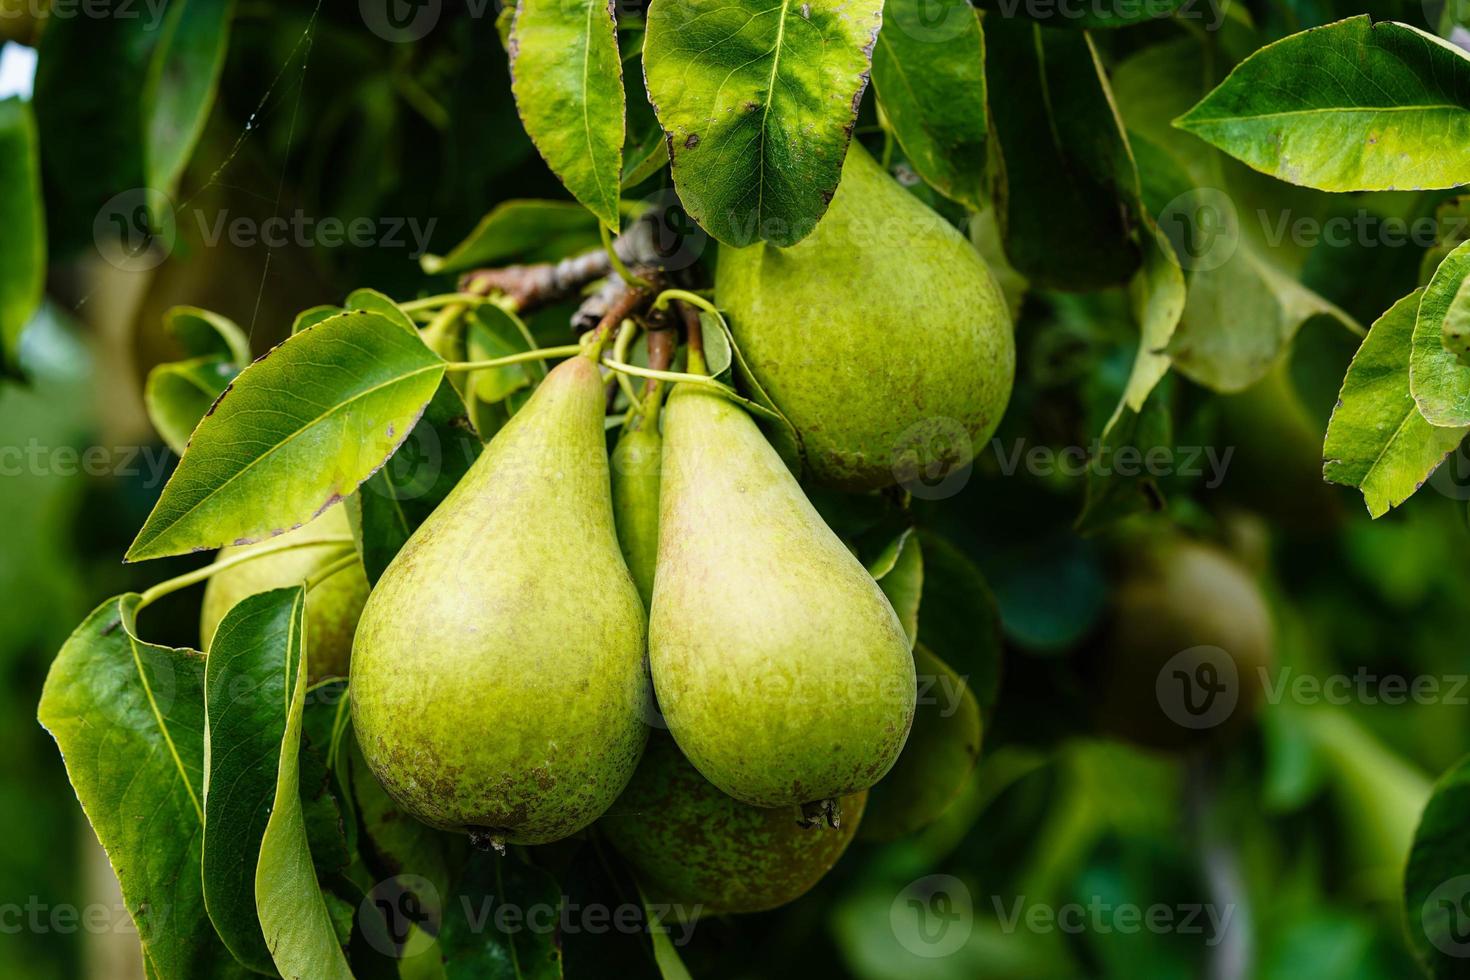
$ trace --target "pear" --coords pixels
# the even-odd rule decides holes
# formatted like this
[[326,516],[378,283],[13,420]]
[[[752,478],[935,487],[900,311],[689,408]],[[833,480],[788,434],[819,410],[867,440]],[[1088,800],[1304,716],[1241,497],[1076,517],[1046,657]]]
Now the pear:
[[598,825],[628,861],[649,901],[676,906],[683,915],[759,912],[787,904],[808,891],[835,864],[850,843],[862,817],[866,793],[861,792],[841,798],[839,827],[806,825],[799,807],[757,808],[728,797],[701,776],[666,735],[655,734],[629,787]]
[[980,705],[964,680],[951,667],[920,643],[913,652],[921,691],[910,736],[895,766],[871,791],[860,836],[865,840],[889,841],[918,830],[934,821],[947,809],[967,782],[980,756],[982,728]]
[[604,429],[604,387],[596,365],[579,355],[556,367],[383,572],[365,607],[354,646],[351,682],[353,723],[369,768],[400,807],[431,826],[468,833],[480,843],[541,843],[559,840],[589,825],[616,799],[636,767],[646,739],[645,612],[615,539]]
[[685,384],[675,387],[664,410],[664,444],[657,572],[650,620],[650,665],[660,708],[678,745],[702,774],[724,792],[753,806],[772,807],[829,800],[870,787],[889,770],[903,745],[912,720],[916,693],[915,670],[904,630],[883,592],[839,538],[828,528],[750,417],[733,402],[706,389]]
[[662,439],[655,421],[639,415],[621,436],[612,456],[612,493],[615,519],[621,551],[646,607],[651,602],[657,554]]
[[1130,569],[1114,595],[1101,655],[1102,677],[1099,686],[1099,721],[1103,729],[1145,746],[1160,749],[1190,749],[1216,736],[1235,732],[1253,716],[1265,692],[1262,674],[1274,664],[1273,622],[1265,599],[1251,577],[1229,554],[1213,546],[1181,538],[1169,540],[1146,549],[1136,567]]
[[810,237],[786,250],[764,243],[741,249],[720,247],[716,285],[716,302],[729,314],[731,329],[753,375],[801,435],[807,465],[816,482],[859,492],[917,479],[935,481],[968,462],[993,432],[1010,398],[1015,358],[1012,327],[1005,299],[975,248],[963,235],[888,176],[858,143],[848,151],[841,182],[826,214]]
[[[299,547],[263,556],[223,570],[211,577],[204,593],[200,630],[203,648],[207,650],[218,625],[228,611],[244,598],[261,592],[302,583],[350,548],[351,531],[344,506],[333,506],[311,523],[259,544],[221,549],[220,560],[266,546],[275,548],[286,542],[324,540],[324,544]],[[370,588],[361,563],[356,562],[320,581],[309,592],[306,604],[307,628],[311,646],[309,659],[312,679],[347,675],[354,633]]]

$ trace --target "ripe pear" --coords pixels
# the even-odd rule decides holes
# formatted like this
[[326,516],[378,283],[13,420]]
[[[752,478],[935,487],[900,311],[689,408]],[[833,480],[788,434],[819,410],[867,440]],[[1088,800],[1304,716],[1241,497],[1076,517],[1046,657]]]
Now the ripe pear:
[[[220,560],[263,547],[277,547],[286,542],[324,540],[321,545],[305,546],[271,554],[228,568],[211,577],[204,593],[200,630],[203,647],[207,650],[220,621],[232,607],[248,596],[278,588],[300,584],[351,548],[351,532],[344,506],[333,506],[311,523],[263,543],[220,550]],[[354,633],[370,588],[360,560],[322,580],[309,591],[306,604],[310,672],[313,680],[329,676],[347,676]]]
[[353,723],[368,766],[396,803],[423,822],[489,842],[535,844],[559,840],[587,826],[607,809],[631,777],[646,741],[645,612],[615,539],[604,428],[604,387],[597,368],[589,358],[578,355],[555,368],[383,572],[364,610],[355,643],[351,679]]
[[720,394],[685,384],[674,388],[665,410],[658,562],[650,621],[650,665],[660,708],[678,745],[707,780],[734,798],[755,806],[772,807],[829,800],[870,787],[889,770],[902,747],[912,721],[916,692],[914,664],[904,630],[883,592],[839,538],[828,528],[749,415]]
[[759,808],[744,804],[719,791],[690,764],[667,735],[654,735],[629,787],[597,825],[630,863],[649,901],[679,906],[685,914],[755,913],[787,904],[808,891],[834,865],[849,845],[863,815],[865,791],[841,798],[839,826],[805,825],[800,807]]
[[639,416],[620,437],[612,456],[612,490],[615,520],[622,553],[646,608],[651,602],[657,554],[662,439],[655,419]]
[[1099,723],[1106,730],[1143,745],[1160,749],[1187,749],[1236,730],[1253,716],[1265,692],[1262,674],[1275,663],[1271,615],[1265,599],[1255,582],[1233,558],[1215,546],[1180,538],[1147,548],[1115,593],[1101,656]]
[[1015,361],[1012,325],[1004,297],[971,242],[891,178],[858,143],[853,143],[830,208],[810,237],[785,250],[762,242],[742,249],[720,247],[716,285],[717,303],[728,312],[734,337],[757,380],[799,432],[812,478],[826,485],[860,492],[920,478],[931,482],[968,463],[994,431],[1010,397]]
[[920,696],[911,733],[903,751],[892,770],[871,790],[861,835],[864,840],[889,841],[918,830],[936,820],[954,800],[972,773],[980,754],[982,727],[980,707],[964,678],[922,644],[915,646],[914,657],[920,684]]

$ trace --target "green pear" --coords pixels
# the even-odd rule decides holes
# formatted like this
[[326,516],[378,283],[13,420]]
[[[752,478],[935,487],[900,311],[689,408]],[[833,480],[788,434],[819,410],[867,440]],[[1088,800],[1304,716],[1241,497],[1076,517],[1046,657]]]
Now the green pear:
[[808,826],[799,807],[757,808],[734,800],[704,779],[666,735],[654,735],[631,783],[598,825],[629,862],[650,901],[679,906],[685,915],[758,912],[778,907],[799,898],[821,879],[847,849],[863,815],[865,791],[841,798],[839,826]]
[[595,363],[578,355],[555,368],[383,572],[365,607],[354,646],[351,680],[353,723],[371,771],[400,806],[423,822],[490,842],[534,844],[559,840],[589,825],[613,802],[634,771],[646,740],[649,697],[645,663],[645,612],[615,539],[604,428],[604,387]]
[[900,757],[888,775],[871,789],[861,835],[864,840],[887,841],[909,834],[933,822],[947,809],[967,782],[980,756],[982,724],[980,707],[964,678],[920,643],[914,651],[920,694],[911,733]]
[[657,554],[662,439],[655,421],[639,415],[621,436],[612,457],[612,490],[615,520],[622,554],[646,607],[651,603]]
[[[298,585],[344,554],[344,549],[351,548],[351,531],[344,506],[333,506],[311,523],[259,544],[221,549],[220,560],[264,547],[277,547],[286,542],[324,540],[321,545],[310,545],[261,556],[216,573],[209,580],[204,593],[200,630],[203,647],[207,650],[218,625],[228,611],[247,596],[278,588]],[[309,592],[306,605],[310,671],[313,679],[348,674],[354,632],[370,589],[361,562],[356,562],[320,581]]]
[[1221,548],[1181,538],[1145,548],[1137,565],[1129,570],[1114,595],[1101,656],[1102,677],[1099,686],[1099,723],[1106,730],[1148,747],[1162,749],[1191,748],[1213,737],[1235,731],[1254,714],[1264,694],[1264,672],[1275,663],[1272,618],[1264,596],[1247,572]]
[[660,707],[676,742],[701,773],[724,792],[750,805],[769,807],[829,800],[870,787],[889,770],[903,745],[912,720],[916,693],[915,670],[904,630],[880,587],[822,519],[745,410],[715,392],[685,384],[674,388],[665,410],[658,562],[650,621],[650,664]]
[[1014,337],[1005,299],[975,248],[961,233],[894,181],[860,145],[853,143],[830,208],[811,236],[787,250],[763,243],[740,249],[720,247],[715,296],[756,379],[800,433],[810,474],[822,484],[850,490],[869,490],[916,479],[932,481],[967,463],[995,429],[1009,400],[1015,365]]

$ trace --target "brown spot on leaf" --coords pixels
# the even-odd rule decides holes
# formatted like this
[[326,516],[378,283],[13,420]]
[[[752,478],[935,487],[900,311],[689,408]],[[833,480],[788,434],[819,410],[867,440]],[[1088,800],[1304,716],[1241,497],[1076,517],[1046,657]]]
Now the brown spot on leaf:
[[684,142],[685,149],[694,149],[699,145],[700,139],[699,135],[695,133],[690,133]]

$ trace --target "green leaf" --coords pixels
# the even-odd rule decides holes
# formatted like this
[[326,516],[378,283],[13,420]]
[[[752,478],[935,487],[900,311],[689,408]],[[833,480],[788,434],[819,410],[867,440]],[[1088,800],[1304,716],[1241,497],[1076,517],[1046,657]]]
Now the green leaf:
[[426,274],[454,273],[503,262],[513,258],[528,262],[552,260],[599,246],[598,218],[581,205],[563,201],[537,200],[512,200],[501,203],[485,216],[467,238],[444,256],[424,255],[419,263]]
[[248,337],[234,321],[224,316],[201,308],[189,306],[174,306],[166,312],[163,319],[165,329],[175,336],[187,354],[192,357],[219,356],[242,368],[252,361]]
[[1259,50],[1237,66],[1225,81],[1175,123],[1258,170],[1294,184],[1332,191],[1446,188],[1470,182],[1470,57],[1452,44],[1404,23],[1374,23],[1366,14],[1293,35]]
[[901,554],[915,532],[912,527],[905,527],[898,535],[887,542],[866,564],[866,570],[875,581],[881,582],[897,565]]
[[882,0],[652,0],[648,13],[643,63],[650,99],[669,138],[675,186],[688,214],[720,242],[741,247],[762,240],[790,247],[810,234],[836,191],[861,95],[865,89],[872,47],[881,23]]
[[525,129],[545,160],[569,191],[613,231],[619,229],[619,198],[624,136],[624,92],[613,5],[602,0],[518,0],[509,49],[513,91]]
[[1410,942],[1431,977],[1441,980],[1465,976],[1466,956],[1470,951],[1464,932],[1464,910],[1470,894],[1470,841],[1464,831],[1470,817],[1470,759],[1462,759],[1437,781],[1417,827],[1404,876],[1403,892]]
[[405,439],[445,375],[444,362],[395,322],[371,312],[346,312],[295,335],[243,371],[195,431],[189,448],[126,556],[133,561],[253,541],[299,526],[349,493],[377,470]]
[[[467,357],[471,360],[488,360],[532,350],[526,327],[514,315],[493,304],[484,304],[474,310],[466,322]],[[514,364],[501,367],[478,370],[472,373],[470,379],[475,397],[490,404],[501,401],[513,392],[531,384],[534,367],[528,364]]]
[[409,437],[391,459],[365,482],[358,494],[360,505],[361,551],[368,580],[374,583],[414,531],[444,499],[478,457],[483,446],[466,413],[464,403],[447,378],[441,381],[423,414],[414,425]]
[[1470,424],[1470,366],[1461,363],[1457,355],[1446,349],[1444,341],[1444,326],[1463,282],[1470,277],[1470,241],[1455,249],[1443,260],[1424,289],[1416,316],[1410,362],[1410,389],[1421,413],[1432,425],[1455,426]]
[[627,107],[627,126],[628,136],[625,148],[621,187],[625,190],[636,186],[669,164],[669,151],[664,134],[649,98],[643,79],[641,45],[643,32],[629,33],[629,38],[638,42],[639,48],[631,58],[625,57],[625,96]]
[[1172,449],[1172,419],[1168,408],[1167,387],[1155,385],[1140,410],[1134,410],[1123,401],[1106,427],[1100,443],[1102,455],[1087,467],[1085,501],[1076,523],[1078,533],[1091,534],[1119,520],[1137,514],[1162,510],[1166,500],[1155,479],[1146,466],[1130,467],[1125,475],[1122,465],[1108,465],[1109,460],[1118,461],[1120,449],[1136,450],[1140,462],[1147,460],[1149,452],[1158,446]]
[[205,902],[219,936],[241,963],[269,975],[275,968],[255,906],[255,876],[263,836],[275,803],[278,760],[287,726],[286,710],[292,696],[287,659],[300,657],[303,588],[293,586],[250,596],[231,609],[219,624],[206,663],[204,697],[206,718],[202,876]]
[[78,799],[118,876],[126,905],[137,926],[150,976],[165,980],[245,975],[218,938],[206,912],[200,877],[203,825],[201,778],[204,764],[205,713],[203,691],[205,660],[200,652],[155,646],[137,638],[134,618],[141,596],[129,594],[103,601],[72,634],[49,669],[37,717],[56,740]]
[[988,123],[984,41],[979,16],[967,0],[887,0],[883,12],[883,25],[872,53],[872,82],[888,124],[917,174],[941,193],[977,212],[989,204],[986,177]]
[[950,542],[925,530],[920,535],[923,552],[924,573],[918,639],[968,681],[982,707],[988,708],[994,704],[998,692],[1002,654],[1001,623],[999,609],[985,577],[963,552]]
[[1129,284],[1130,305],[1140,332],[1139,344],[1127,384],[1118,406],[1102,432],[1105,440],[1125,410],[1139,414],[1153,389],[1169,370],[1170,360],[1166,351],[1185,308],[1187,296],[1183,272],[1168,239],[1145,212],[1144,263]]
[[561,949],[557,940],[563,897],[559,885],[547,872],[519,861],[482,852],[474,854],[464,873],[454,901],[446,903],[443,926],[439,938],[448,980],[472,980],[483,977],[513,977],[519,980],[560,980],[562,973]]
[[[1066,28],[1075,29],[1113,29],[1130,26],[1169,16],[1180,10],[1190,17],[1181,19],[1199,19],[1208,11],[1210,20],[1219,15],[1212,13],[1218,8],[1191,0],[1144,0],[1140,2],[1088,3],[1069,6],[1039,4],[1034,7],[1016,0],[980,0],[978,6],[994,19],[1030,17],[1045,24],[1048,29]],[[1213,31],[1219,26],[1207,19],[1202,28]]]
[[[98,244],[96,233],[110,228],[98,221],[125,220],[129,227],[121,230],[130,247],[142,244],[135,237],[147,206],[157,202],[142,191],[147,185],[144,156],[143,93],[151,54],[161,35],[154,17],[133,5],[131,0],[96,0],[83,16],[48,16],[40,38],[33,101],[41,144],[47,148],[41,160],[46,189],[44,200],[53,256],[66,256]],[[128,9],[136,16],[122,16]]]
[[29,105],[17,99],[0,100],[0,226],[5,229],[5,259],[0,264],[0,371],[17,372],[20,335],[42,300],[46,264],[45,218],[42,208],[42,197],[36,125]]
[[[1243,221],[1235,200],[1249,200],[1260,209],[1260,188],[1251,185],[1249,198],[1235,189],[1246,178],[1263,180],[1195,138],[1169,125],[1203,90],[1207,59],[1198,42],[1187,39],[1148,48],[1123,63],[1113,74],[1113,90],[1133,140],[1148,206],[1186,273],[1187,291],[1184,309],[1167,349],[1173,367],[1194,381],[1219,392],[1241,392],[1265,376],[1308,317],[1330,316],[1357,332],[1360,328],[1352,318],[1299,281],[1300,260],[1279,244],[1263,240],[1255,221]],[[1273,214],[1311,214],[1318,203],[1309,193],[1271,182],[1270,189],[1291,192],[1292,198],[1268,197]]]
[[1427,284],[1435,270],[1448,254],[1470,237],[1470,195],[1459,195],[1441,202],[1436,207],[1433,220],[1436,231],[1436,241],[1423,255],[1420,268],[1420,284]]
[[991,91],[1004,94],[992,100],[991,109],[1003,163],[1004,191],[997,203],[1008,259],[1017,271],[1037,285],[1070,290],[1091,290],[1127,281],[1139,267],[1141,255],[1135,230],[1138,224],[1139,179],[1107,83],[1090,38],[1085,33],[1048,30],[1026,20],[988,20],[987,72]]
[[346,311],[342,307],[327,305],[319,305],[307,309],[298,314],[293,322],[291,333],[294,335]]
[[236,364],[224,357],[213,355],[159,365],[149,372],[144,389],[144,401],[150,419],[158,433],[175,453],[183,456],[194,428],[241,370]]
[[716,349],[720,352],[710,363],[717,363],[727,349],[734,373],[753,402],[762,407],[774,417],[757,416],[757,421],[782,459],[793,473],[799,473],[802,466],[803,454],[799,433],[772,400],[751,371],[723,315],[702,311],[699,316],[706,345],[716,333],[724,337],[724,345]]
[[1452,352],[1463,365],[1470,366],[1470,277],[1461,282],[1451,302],[1442,325],[1442,341],[1447,351]]
[[271,659],[289,687],[288,698],[269,705],[278,711],[284,707],[284,733],[279,743],[273,801],[261,840],[254,878],[255,904],[264,938],[282,977],[352,978],[333,920],[316,877],[301,801],[300,760],[302,718],[308,681],[308,656],[305,633],[305,587],[298,587],[266,595],[284,595],[293,601],[286,645],[276,643],[256,654]]
[[1360,488],[1371,517],[1377,518],[1413,495],[1441,462],[1458,445],[1470,427],[1436,428],[1422,417],[1410,392],[1409,368],[1416,318],[1423,290],[1417,290],[1396,303],[1372,327],[1348,368],[1323,444],[1325,480]]
[[419,331],[412,318],[399,307],[390,297],[376,290],[368,288],[361,288],[355,290],[348,295],[344,303],[344,309],[377,313],[394,322],[411,334],[417,335]]
[[890,569],[879,581],[880,587],[888,598],[900,620],[911,648],[917,638],[920,603],[924,580],[924,568],[919,537],[915,534],[907,534]]
[[227,51],[234,6],[233,0],[173,0],[167,8],[160,38],[152,53],[142,104],[146,142],[144,148],[148,186],[171,195],[201,135],[214,102]]

